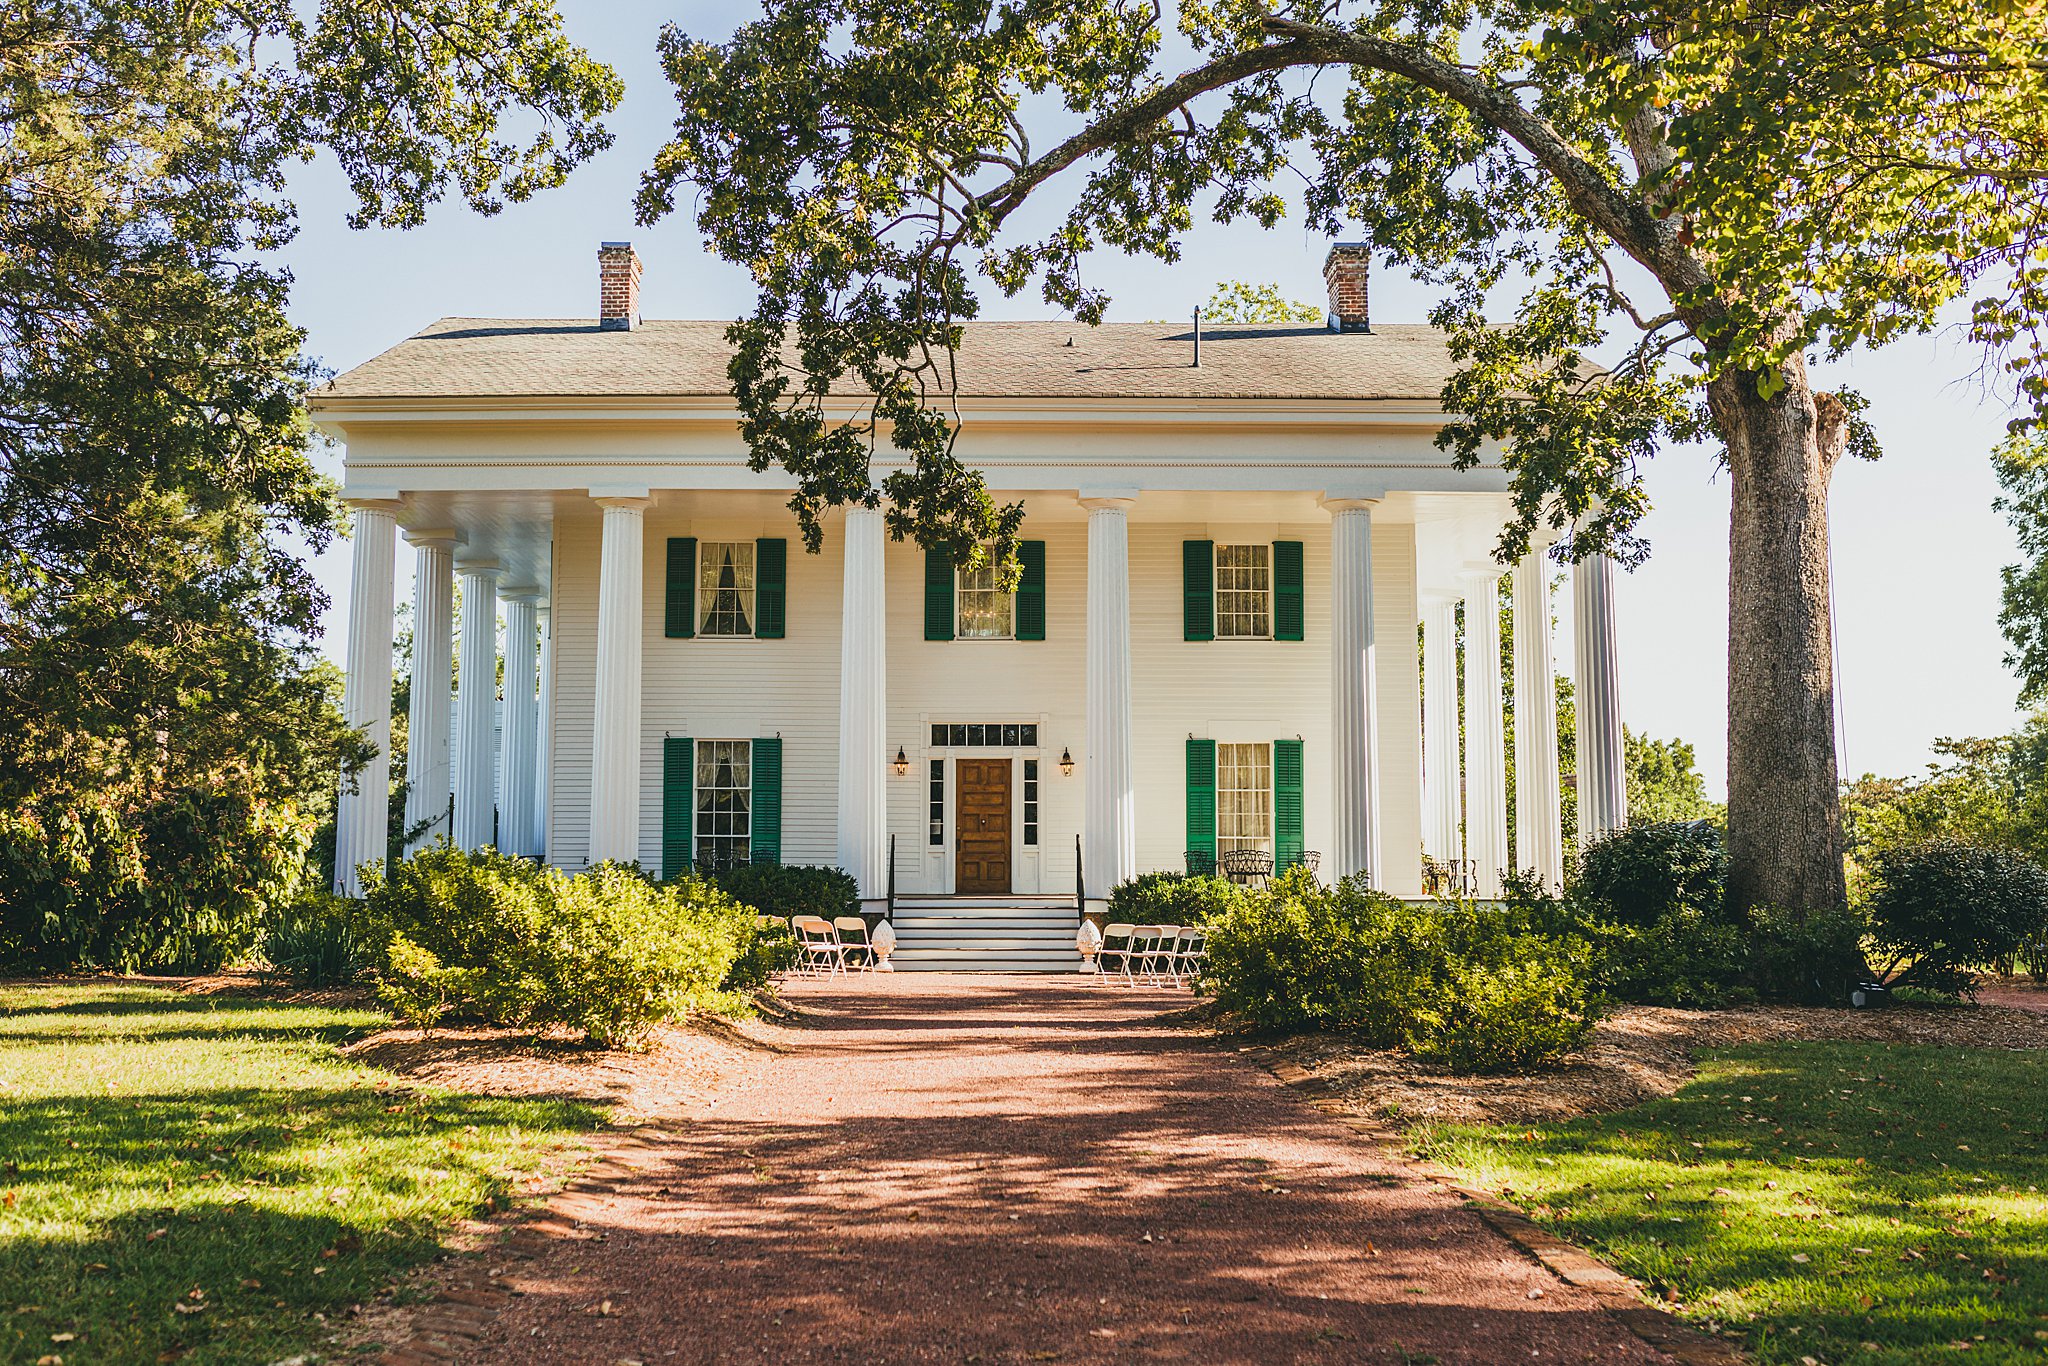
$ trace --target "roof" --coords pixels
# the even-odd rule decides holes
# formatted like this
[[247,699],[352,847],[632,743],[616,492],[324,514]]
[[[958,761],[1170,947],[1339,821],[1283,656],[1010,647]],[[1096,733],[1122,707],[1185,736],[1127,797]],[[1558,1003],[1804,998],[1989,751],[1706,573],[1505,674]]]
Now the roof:
[[[1064,399],[1245,399],[1436,400],[1453,367],[1442,332],[1426,325],[1382,325],[1369,332],[1338,332],[1297,324],[1203,327],[1200,367],[1192,366],[1193,333],[1187,324],[1024,322],[968,322],[957,363],[962,397]],[[726,323],[718,321],[643,321],[637,329],[602,329],[592,320],[446,318],[342,375],[313,394],[316,407],[344,407],[347,400],[714,397],[728,394]]]

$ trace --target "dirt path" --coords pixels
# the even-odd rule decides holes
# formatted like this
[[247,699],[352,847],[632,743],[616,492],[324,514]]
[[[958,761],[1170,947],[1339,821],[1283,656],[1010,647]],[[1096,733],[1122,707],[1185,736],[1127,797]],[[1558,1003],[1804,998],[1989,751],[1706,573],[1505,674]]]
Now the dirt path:
[[800,984],[790,993],[816,1018],[797,1049],[668,1121],[673,1136],[634,1157],[639,1173],[574,1209],[582,1225],[512,1273],[522,1294],[495,1318],[475,1357],[492,1363],[903,1362],[1499,1363],[1661,1361],[1586,1294],[1554,1279],[1437,1187],[1416,1179],[1247,1063],[1151,1018],[1186,997],[1088,988],[1071,979],[908,974],[841,985]]

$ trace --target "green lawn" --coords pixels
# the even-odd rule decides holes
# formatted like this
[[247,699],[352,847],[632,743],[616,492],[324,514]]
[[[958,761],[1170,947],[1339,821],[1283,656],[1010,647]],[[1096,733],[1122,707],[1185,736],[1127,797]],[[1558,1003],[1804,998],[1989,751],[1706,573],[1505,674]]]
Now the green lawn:
[[1417,1151],[1509,1196],[1540,1219],[1660,1292],[1675,1291],[1687,1317],[1734,1330],[1764,1363],[2044,1362],[2048,1351],[2048,1054],[1987,1049],[1836,1043],[1749,1046],[1711,1054],[1692,1083],[1670,1098],[1615,1114],[1536,1129],[1446,1127],[1417,1131]]
[[74,1363],[267,1362],[326,1348],[327,1319],[389,1287],[402,1272],[432,1257],[450,1223],[511,1195],[519,1178],[600,1120],[593,1109],[568,1103],[488,1099],[408,1088],[390,1075],[340,1059],[333,1045],[386,1022],[376,1012],[185,995],[148,985],[97,983],[0,987],[0,1362],[34,1362],[51,1354]]

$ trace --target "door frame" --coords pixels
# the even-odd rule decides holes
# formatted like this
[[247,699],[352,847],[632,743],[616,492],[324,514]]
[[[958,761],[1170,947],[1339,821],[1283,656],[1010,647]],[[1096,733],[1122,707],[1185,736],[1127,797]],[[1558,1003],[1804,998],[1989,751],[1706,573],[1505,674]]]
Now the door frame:
[[[1011,759],[1011,895],[1036,895],[1044,892],[1044,855],[1047,827],[1044,817],[1059,745],[1047,749],[1051,714],[1007,714],[997,719],[1038,725],[1039,744],[1035,746],[954,747],[929,744],[932,723],[953,719],[951,713],[921,713],[918,719],[919,736],[926,741],[915,752],[918,763],[911,773],[918,783],[917,822],[913,833],[923,856],[919,862],[903,861],[899,867],[917,869],[921,875],[918,883],[927,895],[957,896],[957,762],[961,759]],[[1039,845],[1023,844],[1023,785],[1021,760],[1039,761],[1041,817]],[[930,844],[928,814],[930,763],[942,763],[945,801],[941,844]]]
[[[1021,768],[1014,753],[1003,751],[997,753],[962,756],[951,763],[950,815],[954,818],[955,836],[951,848],[949,880],[959,895],[1011,896],[1018,892],[1021,830],[1019,790]],[[963,809],[961,767],[963,763],[981,765],[1001,765],[1008,828],[1005,843],[1009,887],[1002,889],[979,890],[972,892],[959,891],[960,843],[957,832],[957,817]]]

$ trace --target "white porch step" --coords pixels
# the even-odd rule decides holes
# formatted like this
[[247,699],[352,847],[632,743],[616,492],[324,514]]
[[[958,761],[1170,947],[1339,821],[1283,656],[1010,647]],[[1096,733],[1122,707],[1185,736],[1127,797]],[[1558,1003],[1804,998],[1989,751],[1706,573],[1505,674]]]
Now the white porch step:
[[1039,950],[906,947],[897,949],[889,961],[900,971],[1003,972],[1078,972],[1083,960],[1072,950]]
[[1075,952],[1073,934],[1024,934],[1013,931],[987,934],[909,937],[899,936],[897,951],[953,949],[980,952],[1004,951]]
[[967,931],[985,929],[1058,929],[1070,934],[1078,930],[1078,919],[1072,916],[1058,917],[1030,917],[1011,915],[977,916],[906,914],[900,912],[892,922],[900,935],[909,930],[938,932]]
[[1083,961],[1073,946],[1080,920],[1071,895],[898,896],[892,920],[899,944],[890,961],[903,971],[1077,972]]

